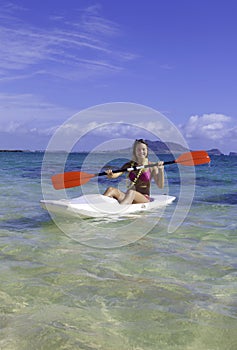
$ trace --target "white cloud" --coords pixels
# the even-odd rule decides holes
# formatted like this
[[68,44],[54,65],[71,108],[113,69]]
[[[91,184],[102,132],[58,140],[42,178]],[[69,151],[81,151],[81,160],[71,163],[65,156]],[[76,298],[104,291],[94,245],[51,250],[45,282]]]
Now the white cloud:
[[191,116],[186,124],[180,126],[184,136],[191,144],[197,145],[198,143],[207,147],[216,148],[220,148],[220,150],[227,150],[227,146],[236,152],[237,143],[236,145],[237,126],[233,125],[233,119],[230,117],[222,114],[212,113],[210,114],[205,114],[201,116],[195,115]]
[[196,116],[191,116],[186,124],[183,128],[184,133],[186,138],[193,138],[200,137],[209,139],[214,140],[219,139],[225,137],[228,132],[227,124],[231,121],[231,118],[225,115],[212,113],[213,114],[205,114],[201,116],[195,115]]
[[19,79],[19,72],[25,71],[26,69],[32,72],[39,70],[39,64],[46,64],[47,68],[43,73],[70,79],[76,79],[95,74],[121,70],[125,61],[133,60],[136,56],[131,53],[122,51],[113,45],[113,38],[118,35],[120,31],[117,24],[100,16],[98,7],[91,7],[83,11],[77,13],[77,18],[69,19],[61,16],[59,21],[58,17],[49,18],[48,25],[43,28],[34,26],[28,22],[21,20],[21,9],[17,9],[13,7],[4,7],[1,9],[0,40],[0,54],[1,58],[0,63],[0,79],[8,79],[11,74],[16,75]]
[[133,140],[137,138],[142,138],[152,140],[172,141],[179,143],[185,147],[189,148],[178,128],[174,125],[163,115],[159,112],[145,106],[129,103],[108,103],[110,104],[99,105],[89,109],[80,112],[75,115],[58,129],[53,138],[54,145],[56,148],[61,141],[63,139],[73,143],[82,138],[88,142],[87,146],[96,140],[99,142],[104,142],[109,140],[124,139]]
[[11,133],[19,134],[31,132],[33,131],[39,134],[52,134],[55,128],[55,121],[59,124],[59,120],[63,121],[74,113],[74,112],[47,102],[42,99],[31,94],[12,94],[0,93],[0,132]]
[[70,121],[59,127],[65,135],[69,135],[71,133],[77,133],[83,135],[89,132],[92,136],[93,135],[106,138],[111,138],[128,137],[132,139],[137,138],[144,138],[155,139],[159,138],[157,135],[160,135],[160,138],[165,141],[170,141],[176,138],[179,131],[174,127],[167,125],[169,124],[161,121],[152,121],[140,122],[136,121],[131,118],[117,120],[116,114],[112,114],[107,117],[110,122],[106,121],[106,119],[99,121],[99,113],[98,116],[95,112],[94,117],[96,121],[90,121],[88,116],[87,120],[78,118],[78,120],[70,122]]

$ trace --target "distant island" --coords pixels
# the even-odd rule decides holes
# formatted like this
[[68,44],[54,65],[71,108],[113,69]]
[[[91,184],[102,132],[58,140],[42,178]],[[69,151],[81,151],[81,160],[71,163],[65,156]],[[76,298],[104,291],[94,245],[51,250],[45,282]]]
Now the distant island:
[[[186,152],[193,151],[177,143],[173,142],[168,142],[156,141],[144,140],[147,142],[148,146],[154,153],[165,154],[173,154],[182,153]],[[17,149],[13,150],[9,149],[0,149],[0,152],[12,152],[39,153],[43,153],[46,151],[42,150],[25,150]],[[128,148],[127,148],[116,150],[110,150],[98,152],[99,153],[117,152],[119,154],[131,152],[131,147]],[[219,149],[213,148],[215,149],[206,150],[209,155],[212,156],[220,156],[224,155]],[[229,152],[229,156],[237,156],[237,152]],[[63,151],[54,151],[56,152],[50,151],[53,153],[61,153],[68,152],[61,150]],[[82,152],[74,152],[77,153],[90,153],[85,151],[84,151]]]
[[187,152],[190,150],[181,145],[173,142],[169,142],[155,141],[146,140],[147,143],[149,148],[155,153],[165,154],[176,153],[180,153]]
[[[179,144],[172,142],[167,142],[165,143],[161,141],[152,141],[146,140],[147,143],[149,148],[156,153],[164,154],[177,153],[181,153],[185,152],[192,151],[192,150],[186,148]],[[224,155],[219,149],[209,149],[211,150],[206,150],[209,155],[215,156],[219,156]],[[237,156],[237,153],[235,152],[231,152],[230,151],[229,156]]]
[[208,154],[210,155],[214,155],[218,156],[225,155],[218,149],[210,149],[212,150],[207,150]]
[[0,152],[10,152],[15,153],[13,152],[24,153],[43,153],[46,151],[42,150],[29,150],[13,149],[14,150],[10,149],[0,149]]
[[[177,143],[173,142],[169,142],[155,141],[145,140],[148,145],[148,146],[154,153],[165,154],[173,154],[182,153],[186,152],[193,151]],[[206,150],[209,155],[215,156],[219,156],[224,155],[219,149],[209,149],[211,150]],[[120,153],[124,153],[131,152],[131,148],[127,148],[125,149],[121,149],[116,152]],[[237,153],[231,151],[228,155],[233,156],[237,155]]]
[[8,150],[2,149],[4,150],[0,150],[0,152],[25,152],[22,150]]

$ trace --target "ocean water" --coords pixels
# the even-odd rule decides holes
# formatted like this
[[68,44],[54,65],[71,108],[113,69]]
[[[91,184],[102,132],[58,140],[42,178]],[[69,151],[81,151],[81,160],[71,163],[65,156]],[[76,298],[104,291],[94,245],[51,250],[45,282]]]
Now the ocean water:
[[[162,212],[143,214],[142,219],[128,218],[125,225],[123,220],[110,222],[87,219],[71,222],[80,234],[78,240],[63,232],[47,212],[40,207],[39,202],[42,198],[41,179],[42,153],[22,153],[0,152],[0,349],[9,350],[76,350],[233,350],[237,349],[237,222],[236,214],[237,200],[236,157],[221,156],[213,157],[210,165],[195,167],[195,192],[191,207],[182,224],[172,232],[168,232],[167,227],[176,205],[172,204]],[[135,229],[139,230],[142,224],[153,220],[152,228],[145,234],[122,246],[102,248],[97,240],[92,244],[80,240],[85,235],[100,232],[100,237],[103,241],[103,227],[116,230],[130,237]],[[109,183],[106,177],[92,180],[84,186],[67,190],[67,196],[71,197],[97,190],[103,191]],[[166,166],[166,191],[178,197],[180,184],[177,165]],[[88,171],[99,171],[101,166],[110,163],[115,167],[123,164],[123,157],[111,156],[109,162],[105,154],[95,156],[86,166]],[[86,157],[82,154],[72,154],[67,161],[66,170],[78,170]],[[51,177],[60,162],[60,154],[52,155],[52,165],[45,176]],[[160,193],[153,184],[152,191]],[[124,182],[115,183],[119,186],[124,187]],[[188,194],[189,186],[188,179],[186,185]],[[49,189],[50,195],[55,190]]]

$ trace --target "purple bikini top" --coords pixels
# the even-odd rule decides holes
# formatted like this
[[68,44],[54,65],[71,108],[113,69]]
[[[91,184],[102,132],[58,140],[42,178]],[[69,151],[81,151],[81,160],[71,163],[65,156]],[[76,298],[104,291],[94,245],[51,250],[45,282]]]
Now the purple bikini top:
[[[147,171],[143,171],[139,177],[139,181],[140,180],[144,182],[149,182],[151,179],[151,171],[149,168]],[[129,174],[129,178],[132,182],[133,181],[135,180],[137,176],[135,172],[134,174],[134,171],[131,171]]]

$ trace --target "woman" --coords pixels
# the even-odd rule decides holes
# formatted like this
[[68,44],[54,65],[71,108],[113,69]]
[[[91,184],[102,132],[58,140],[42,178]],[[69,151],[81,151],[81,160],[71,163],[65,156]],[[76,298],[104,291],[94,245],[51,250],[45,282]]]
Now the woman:
[[[128,176],[131,182],[126,193],[125,193],[114,187],[110,187],[105,191],[104,195],[117,199],[120,204],[145,203],[150,202],[150,182],[153,177],[156,183],[159,188],[164,188],[164,169],[163,162],[158,162],[158,165],[150,168],[147,168],[134,171],[130,171]],[[123,165],[124,169],[135,166],[146,165],[151,164],[148,160],[148,148],[147,144],[144,140],[140,139],[134,142],[133,149],[133,160]],[[107,177],[110,179],[114,179],[122,175],[123,172],[114,174],[110,168],[107,172]]]

